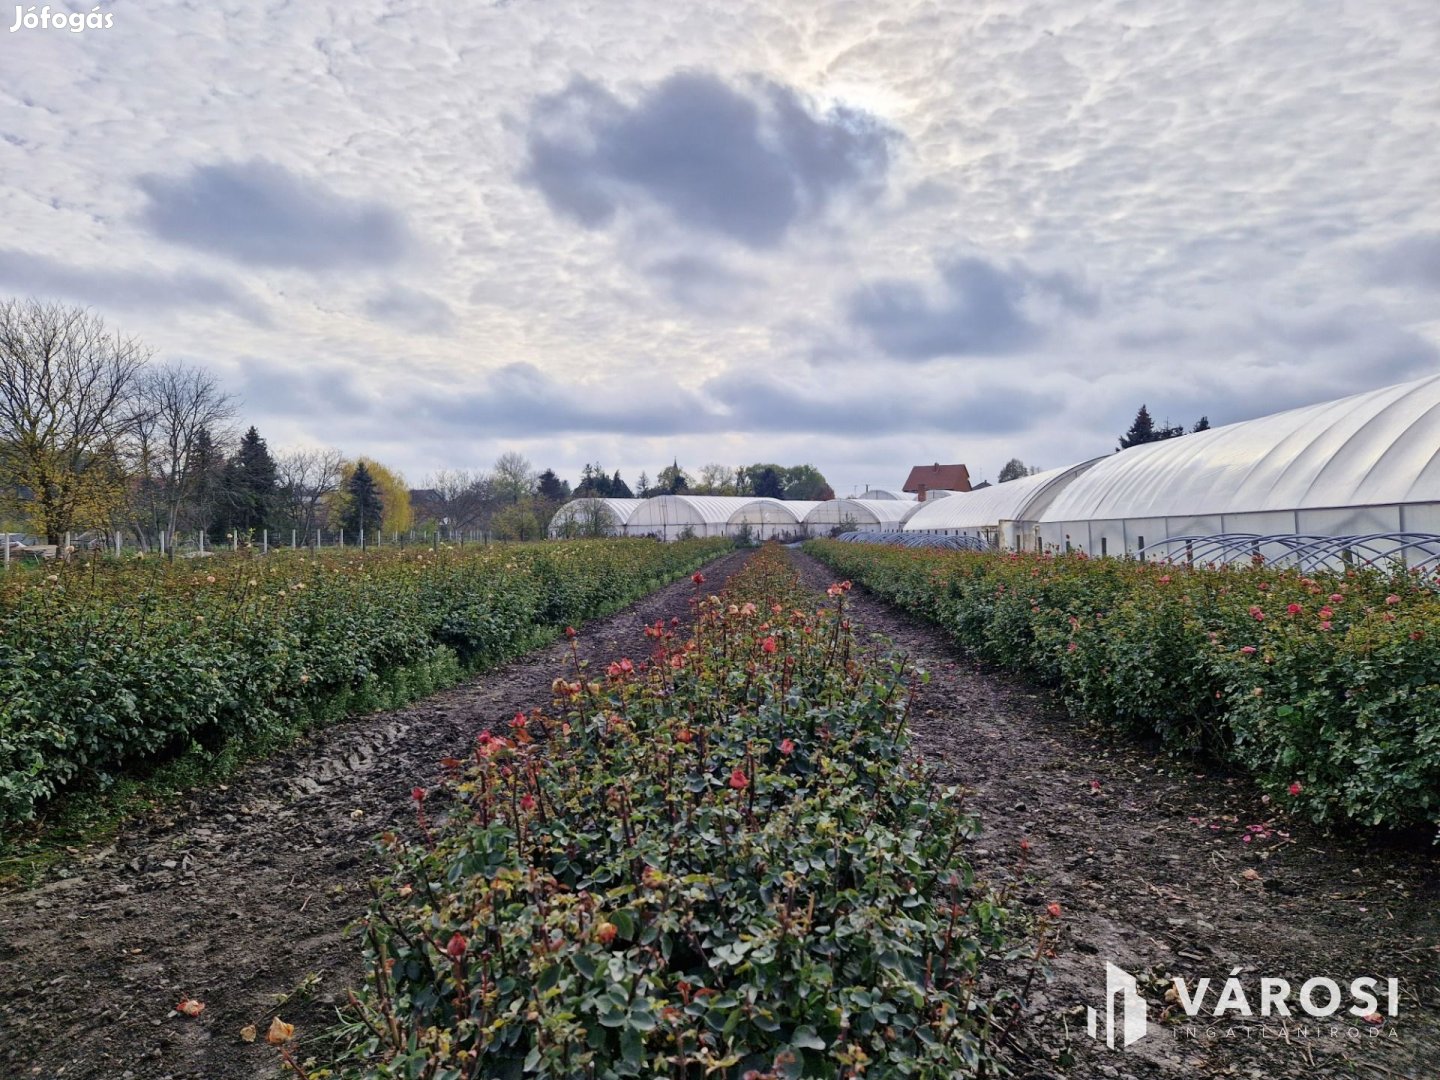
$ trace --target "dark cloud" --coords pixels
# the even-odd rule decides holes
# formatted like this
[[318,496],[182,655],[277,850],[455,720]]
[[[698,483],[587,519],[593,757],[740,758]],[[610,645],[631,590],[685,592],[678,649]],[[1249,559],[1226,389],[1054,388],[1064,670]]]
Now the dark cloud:
[[270,415],[293,417],[343,415],[350,429],[382,429],[397,414],[434,439],[523,439],[573,436],[680,437],[741,432],[770,435],[865,433],[866,437],[919,432],[1005,434],[1026,430],[1063,407],[1063,394],[994,385],[937,390],[922,381],[890,384],[883,392],[858,393],[844,386],[818,395],[764,374],[730,373],[713,378],[699,393],[653,378],[638,386],[619,380],[581,385],[552,377],[529,363],[512,363],[484,374],[464,389],[398,382],[371,395],[357,391],[354,373],[337,367],[245,361],[243,393],[247,405]]
[[366,314],[373,319],[390,323],[400,328],[416,334],[449,335],[454,329],[455,317],[451,308],[444,300],[427,293],[401,286],[394,286],[383,293],[369,299],[365,305]]
[[227,310],[260,326],[271,325],[266,307],[243,289],[215,277],[179,272],[167,273],[73,266],[43,255],[11,249],[0,249],[0,287],[39,298],[61,298],[105,308],[152,310],[186,308]]
[[378,202],[342,198],[317,181],[296,175],[276,164],[256,159],[249,162],[194,166],[187,175],[178,178],[146,173],[136,181],[149,200],[142,221],[158,237],[249,264],[317,270],[351,266],[389,265],[401,258],[410,244],[406,225],[398,213]]
[[720,314],[734,312],[737,301],[750,294],[759,283],[753,278],[733,271],[718,262],[700,256],[687,254],[656,260],[644,266],[643,271],[670,299],[685,307],[701,313]]
[[876,190],[888,167],[891,133],[867,114],[839,107],[820,115],[791,88],[760,80],[742,90],[705,74],[680,73],[660,82],[630,105],[591,81],[576,80],[560,93],[540,99],[529,117],[528,162],[522,177],[539,189],[553,209],[595,229],[609,223],[619,210],[640,201],[662,208],[677,222],[694,229],[723,235],[753,248],[775,247],[797,221],[819,210],[841,192]]
[[379,408],[377,401],[360,392],[354,374],[337,367],[308,363],[278,363],[255,357],[246,357],[241,360],[239,390],[247,412],[259,416],[298,418],[305,421],[340,415],[351,421],[373,419],[378,424],[387,416],[394,415]]
[[1003,268],[979,258],[964,257],[940,265],[938,292],[910,279],[883,279],[852,294],[847,305],[850,322],[864,331],[881,351],[896,359],[916,361],[946,356],[997,355],[1016,352],[1039,341],[1044,333],[1027,308],[1030,301],[1050,301],[1082,314],[1093,314],[1098,302],[1095,296],[1076,280],[1061,273],[1036,274],[1020,267]]
[[426,391],[417,396],[416,406],[427,419],[489,436],[514,438],[572,434],[680,435],[717,430],[720,417],[693,394],[675,386],[628,387],[622,384],[594,387],[556,381],[529,363],[512,363],[488,374],[476,390],[454,394]]
[[982,386],[953,389],[925,384],[891,384],[885,393],[844,393],[834,396],[821,396],[759,373],[726,373],[706,383],[706,391],[730,408],[729,429],[763,432],[863,433],[866,437],[927,431],[979,435],[1008,434],[1029,430],[1043,417],[1056,415],[1064,406],[1064,395],[1058,392],[1040,392],[1005,386]]
[[1416,234],[1376,254],[1372,262],[1372,276],[1378,282],[1389,285],[1414,285],[1440,290],[1440,232]]

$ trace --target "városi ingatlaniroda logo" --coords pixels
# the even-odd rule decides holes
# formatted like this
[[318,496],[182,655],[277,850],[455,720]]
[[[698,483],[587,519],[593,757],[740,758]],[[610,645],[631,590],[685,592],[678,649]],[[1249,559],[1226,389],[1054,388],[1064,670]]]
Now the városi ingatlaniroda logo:
[[[1248,986],[1240,977],[1240,969],[1235,968],[1211,997],[1212,978],[1201,978],[1192,986],[1182,977],[1173,978],[1173,996],[1167,994],[1167,1001],[1179,1006],[1187,1016],[1286,1018],[1299,1015],[1322,1019],[1333,1016],[1344,1008],[1348,1014],[1375,1026],[1398,1014],[1399,979],[1386,978],[1383,990],[1384,1016],[1380,1012],[1382,996],[1379,980],[1369,977],[1354,978],[1348,985],[1348,1000],[1340,982],[1325,976],[1307,979],[1293,992],[1290,980],[1263,976]],[[1091,1037],[1105,1042],[1111,1049],[1125,1049],[1147,1035],[1148,1007],[1134,975],[1107,961],[1105,997],[1103,1011],[1087,1007],[1087,1031]]]

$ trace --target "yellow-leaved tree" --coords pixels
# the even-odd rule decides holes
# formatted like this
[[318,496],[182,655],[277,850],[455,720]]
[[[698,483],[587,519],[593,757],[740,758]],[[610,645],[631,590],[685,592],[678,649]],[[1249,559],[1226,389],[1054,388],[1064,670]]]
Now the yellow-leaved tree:
[[341,481],[338,489],[329,499],[329,519],[333,522],[344,516],[348,505],[350,481],[359,462],[363,462],[379,490],[382,507],[381,530],[384,538],[396,533],[405,534],[412,528],[414,520],[407,483],[403,475],[364,455],[352,461],[345,461],[341,467]]

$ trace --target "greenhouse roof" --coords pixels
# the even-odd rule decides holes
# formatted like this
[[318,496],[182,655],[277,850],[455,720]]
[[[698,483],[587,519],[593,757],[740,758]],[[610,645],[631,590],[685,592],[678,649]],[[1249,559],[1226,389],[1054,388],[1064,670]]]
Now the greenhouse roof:
[[1088,468],[1093,462],[1053,469],[972,491],[954,493],[950,497],[924,503],[904,524],[904,531],[941,530],[992,527],[1002,521],[1029,520],[1032,513],[1041,509],[1047,497],[1062,489],[1067,480]]
[[729,524],[756,523],[775,524],[799,524],[812,509],[821,504],[815,501],[781,500],[770,498],[752,498],[744,500],[745,504],[734,510],[728,520]]
[[1100,461],[1066,487],[1040,516],[1040,521],[1104,520],[1440,501],[1440,375],[1120,451]]
[[892,523],[898,525],[923,504],[898,500],[878,500],[838,499],[820,503],[805,516],[806,523],[830,523],[838,524],[852,518],[856,523],[876,524]]
[[551,522],[571,519],[582,511],[598,506],[608,511],[618,524],[624,524],[646,500],[642,499],[598,498],[579,498],[563,504],[553,517]]

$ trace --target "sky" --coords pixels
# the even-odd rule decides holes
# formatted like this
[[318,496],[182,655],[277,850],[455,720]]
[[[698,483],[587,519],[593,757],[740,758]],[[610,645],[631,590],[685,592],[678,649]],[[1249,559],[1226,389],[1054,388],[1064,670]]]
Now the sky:
[[415,487],[438,468],[482,468],[511,448],[573,480],[588,460],[635,478],[669,463],[813,462],[839,491],[900,485],[912,463],[966,462],[974,480],[992,479],[1011,456],[1048,469],[1110,452],[1143,401],[1160,422],[1224,424],[1440,371],[1440,9],[1430,0],[1257,4],[1252,0],[838,0],[827,2],[500,0],[496,2],[115,0],[109,28],[28,28],[0,8],[0,294],[84,304],[167,360],[213,369],[274,449],[329,445],[400,468]]

